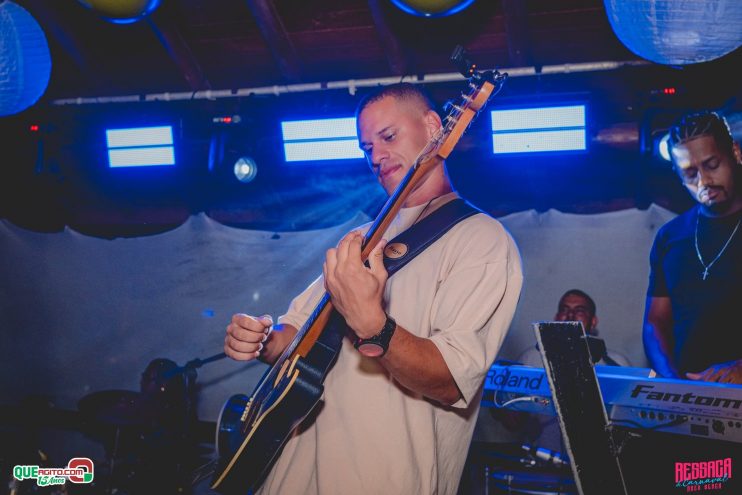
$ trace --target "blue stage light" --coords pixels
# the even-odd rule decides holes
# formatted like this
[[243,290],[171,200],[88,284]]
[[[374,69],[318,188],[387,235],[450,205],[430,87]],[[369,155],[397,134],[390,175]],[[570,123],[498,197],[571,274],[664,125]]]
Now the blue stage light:
[[363,153],[358,146],[355,118],[339,118],[281,122],[284,145],[285,158],[287,162],[347,159],[359,159],[364,157]]
[[175,165],[174,148],[172,146],[168,147],[121,148],[108,150],[109,162],[110,167],[131,167],[148,166],[171,165]]
[[585,105],[570,105],[568,106],[559,106],[497,110],[491,112],[493,150],[494,154],[541,152],[572,151],[583,151],[587,149],[586,136],[586,110]]
[[172,126],[157,126],[151,127],[116,129],[106,129],[106,134],[110,167],[135,167],[148,166],[175,165],[175,156],[173,142]]
[[494,154],[516,153],[541,152],[568,151],[585,150],[585,132],[583,128],[582,130],[569,130],[535,131],[501,134],[493,134],[493,150]]
[[158,126],[156,127],[146,127],[118,129],[110,129],[106,131],[108,147],[112,148],[161,145],[173,145],[172,126]]
[[243,156],[237,159],[233,167],[234,176],[242,183],[248,183],[254,180],[257,174],[258,168],[255,160],[247,156]]
[[452,15],[470,6],[476,0],[392,0],[392,3],[405,12],[416,16],[429,17],[442,17]]

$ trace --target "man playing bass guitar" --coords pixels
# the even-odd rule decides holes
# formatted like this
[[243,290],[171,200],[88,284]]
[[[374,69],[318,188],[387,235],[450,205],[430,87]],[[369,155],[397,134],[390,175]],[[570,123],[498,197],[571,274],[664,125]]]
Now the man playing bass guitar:
[[[304,323],[325,291],[350,328],[336,362],[326,378],[323,401],[292,435],[258,492],[265,494],[456,494],[480,403],[483,380],[502,343],[514,313],[522,285],[521,261],[514,241],[498,221],[480,212],[459,222],[391,278],[382,263],[386,241],[379,242],[370,253],[367,267],[361,258],[362,230],[349,232],[336,247],[327,251],[322,275],[292,302],[287,312],[276,325],[269,316],[234,315],[227,329],[224,351],[235,360],[261,359],[269,364],[277,359]],[[356,112],[359,141],[374,174],[387,193],[392,195],[420,153],[443,124],[429,99],[413,84],[397,84],[379,89],[362,100]],[[391,239],[457,196],[446,174],[444,161],[440,158],[433,168],[417,183],[383,237]]]

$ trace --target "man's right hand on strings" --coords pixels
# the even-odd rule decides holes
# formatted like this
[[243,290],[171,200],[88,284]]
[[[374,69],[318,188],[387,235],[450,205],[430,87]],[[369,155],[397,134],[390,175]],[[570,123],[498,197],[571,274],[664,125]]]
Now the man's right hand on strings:
[[233,315],[230,323],[226,328],[224,351],[231,358],[241,361],[248,361],[258,358],[262,361],[272,363],[283,351],[296,333],[296,329],[289,325],[273,325],[273,318],[269,315],[257,317],[240,313]]

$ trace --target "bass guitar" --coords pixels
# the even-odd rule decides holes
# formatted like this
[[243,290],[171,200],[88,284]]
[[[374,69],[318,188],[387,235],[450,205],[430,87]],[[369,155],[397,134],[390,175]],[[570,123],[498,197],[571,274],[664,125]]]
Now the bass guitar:
[[[249,397],[242,394],[232,396],[226,403],[220,415],[217,428],[217,459],[212,480],[212,488],[223,494],[244,494],[260,485],[292,433],[317,405],[323,393],[323,382],[340,350],[345,333],[344,320],[333,308],[329,295],[325,294],[308,320],[273,365],[265,374]],[[437,164],[447,158],[473,119],[493,95],[500,90],[507,76],[496,71],[477,72],[472,64],[468,69],[470,91],[463,95],[459,104],[450,105],[443,126],[420,153],[400,185],[387,201],[365,236],[361,256],[366,260],[372,248],[378,242],[416,184]]]

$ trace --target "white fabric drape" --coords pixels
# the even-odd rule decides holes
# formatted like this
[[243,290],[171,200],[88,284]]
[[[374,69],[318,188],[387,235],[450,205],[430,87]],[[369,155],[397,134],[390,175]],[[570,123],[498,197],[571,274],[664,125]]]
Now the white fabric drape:
[[[165,356],[181,365],[196,357],[204,358],[221,351],[225,327],[234,312],[281,315],[291,299],[320,273],[325,250],[335,244],[350,228],[369,220],[362,213],[343,225],[318,231],[278,233],[229,228],[200,214],[173,230],[156,236],[108,240],[85,236],[72,230],[51,234],[32,233],[0,220],[0,370],[3,404],[14,404],[29,394],[47,394],[58,407],[75,409],[78,400],[90,392],[112,389],[138,390],[140,374],[152,359]],[[500,218],[518,243],[524,265],[525,285],[516,316],[500,355],[512,359],[535,341],[530,322],[553,318],[559,296],[569,288],[582,288],[596,299],[601,332],[611,348],[621,351],[636,365],[645,365],[641,336],[641,324],[648,271],[648,255],[656,230],[675,214],[654,205],[645,211],[631,210],[592,215],[527,211]],[[249,393],[265,369],[263,364],[247,365],[224,359],[198,369],[199,419],[215,421],[224,400],[234,393]]]

